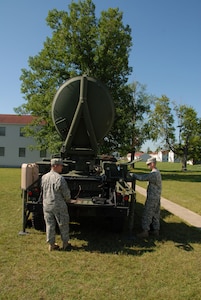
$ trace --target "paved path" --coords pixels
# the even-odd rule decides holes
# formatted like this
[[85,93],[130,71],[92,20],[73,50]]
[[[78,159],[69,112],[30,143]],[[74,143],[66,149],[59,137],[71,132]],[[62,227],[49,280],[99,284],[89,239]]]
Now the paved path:
[[[201,229],[201,216],[185,208],[166,199],[162,197],[161,198],[161,206],[167,210],[168,211],[182,219],[191,225],[198,228],[199,229]],[[136,191],[141,194],[145,196],[146,196],[146,189],[143,188],[137,185],[136,186]]]

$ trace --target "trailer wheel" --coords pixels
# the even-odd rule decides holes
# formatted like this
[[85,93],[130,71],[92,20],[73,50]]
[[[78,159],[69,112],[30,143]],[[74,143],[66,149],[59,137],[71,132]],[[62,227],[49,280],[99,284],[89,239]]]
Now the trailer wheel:
[[37,212],[33,212],[32,215],[32,226],[37,230],[39,230],[45,232],[46,230],[46,228],[43,214]]

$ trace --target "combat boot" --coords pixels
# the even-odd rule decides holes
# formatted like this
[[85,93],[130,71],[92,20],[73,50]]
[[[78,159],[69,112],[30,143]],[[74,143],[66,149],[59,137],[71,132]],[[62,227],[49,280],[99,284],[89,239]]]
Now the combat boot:
[[56,251],[60,250],[59,244],[58,246],[56,243],[51,245],[50,243],[49,247],[49,251]]
[[142,231],[141,233],[137,234],[137,237],[141,238],[145,238],[149,237],[149,232],[147,231]]
[[62,250],[65,251],[71,251],[72,249],[72,245],[68,242],[67,242],[63,243],[63,245]]

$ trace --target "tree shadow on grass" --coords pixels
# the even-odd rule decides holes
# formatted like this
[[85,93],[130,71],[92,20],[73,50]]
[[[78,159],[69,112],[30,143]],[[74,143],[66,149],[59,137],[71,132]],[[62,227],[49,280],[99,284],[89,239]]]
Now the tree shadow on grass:
[[187,173],[189,174],[182,172],[181,173],[175,172],[177,173],[171,172],[163,171],[163,174],[161,171],[162,176],[162,180],[164,181],[171,180],[185,182],[201,182],[201,180],[200,171],[199,174],[193,174]]
[[[191,251],[194,249],[193,248],[192,244],[201,242],[201,232],[199,229],[189,225],[185,223],[180,219],[168,211],[164,209],[161,209],[161,219],[160,223],[161,223],[160,237],[156,239],[160,243],[164,243],[168,241],[171,241],[175,243],[175,246],[183,250],[187,251]],[[136,208],[136,218],[138,221],[136,220],[136,230],[140,229],[139,228],[139,220],[143,212],[143,205],[139,203]],[[150,239],[154,238],[150,236]]]
[[152,236],[146,239],[137,238],[136,234],[141,230],[141,217],[143,210],[143,204],[137,203],[135,211],[134,228],[131,236],[126,225],[122,232],[114,232],[111,228],[110,220],[93,218],[84,219],[79,223],[75,224],[71,224],[71,238],[79,240],[81,242],[81,246],[73,247],[73,250],[103,253],[122,254],[140,256],[148,252],[152,252],[156,251],[158,246],[168,241],[174,242],[176,247],[185,251],[193,251],[193,243],[200,243],[201,239],[200,232],[199,230],[184,223],[178,219],[174,220],[174,216],[163,208],[161,211],[161,230],[159,239]]
[[[194,250],[192,244],[197,243],[201,243],[201,232],[199,229],[189,225],[183,222],[181,219],[177,218],[178,222],[172,222],[171,219],[175,219],[175,217],[171,213],[164,209],[162,209],[161,212],[161,240],[162,242],[169,241],[173,241],[175,244],[175,246],[186,251],[190,251]],[[166,222],[166,219],[168,220],[170,221]]]

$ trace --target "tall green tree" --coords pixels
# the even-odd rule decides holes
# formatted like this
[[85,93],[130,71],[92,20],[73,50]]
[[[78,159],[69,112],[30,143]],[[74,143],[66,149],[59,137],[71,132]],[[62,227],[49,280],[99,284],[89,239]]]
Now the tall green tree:
[[151,105],[153,101],[153,96],[147,94],[146,90],[146,86],[136,81],[129,85],[131,96],[131,100],[129,104],[128,112],[126,113],[129,115],[130,123],[129,121],[130,138],[127,144],[126,145],[126,150],[127,152],[131,152],[131,160],[135,159],[134,158],[135,150],[139,150],[143,143],[147,140],[149,135],[148,128],[148,113],[149,115]]
[[174,120],[174,116],[172,111],[170,99],[166,96],[162,94],[161,98],[155,98],[154,104],[149,114],[148,126],[149,128],[149,137],[154,141],[161,140],[162,144],[167,145],[173,145],[175,142],[175,133]]
[[191,107],[189,107],[185,105],[179,105],[181,106],[176,106],[175,109],[179,122],[179,139],[178,143],[174,145],[174,151],[177,155],[181,157],[182,165],[182,169],[185,170],[187,169],[187,161],[190,159],[196,160],[196,158],[200,155],[199,151],[201,146],[201,138],[200,134],[201,130],[200,124],[200,120],[197,116],[197,112]]
[[[182,170],[187,170],[187,161],[191,159],[197,160],[200,159],[201,139],[201,120],[197,116],[196,111],[191,107],[184,105],[171,105],[170,99],[163,95],[161,98],[156,98],[154,108],[149,115],[149,126],[150,138],[155,141],[160,139],[163,146],[173,151],[177,157],[181,158],[182,166]],[[178,119],[175,121],[175,117]]]
[[[65,81],[74,76],[85,74],[97,78],[107,85],[114,100],[116,111],[116,116],[114,125],[110,133],[106,138],[103,146],[103,150],[107,151],[118,148],[126,138],[127,130],[129,123],[125,113],[125,107],[129,105],[130,97],[130,92],[126,85],[128,78],[132,70],[128,62],[129,54],[132,44],[130,27],[123,24],[123,13],[117,8],[110,8],[106,11],[102,11],[98,19],[95,14],[95,6],[91,0],[72,2],[69,6],[67,11],[59,11],[55,9],[49,11],[46,21],[52,32],[51,37],[47,37],[42,50],[35,56],[28,59],[29,69],[22,69],[22,74],[20,78],[22,82],[21,90],[24,95],[25,103],[14,110],[19,114],[30,114],[37,117],[32,125],[26,128],[27,135],[32,136],[36,139],[39,150],[48,148],[52,152],[58,151],[61,146],[61,142],[54,128],[50,114],[52,101],[57,90]],[[38,130],[42,122],[43,126]]]

